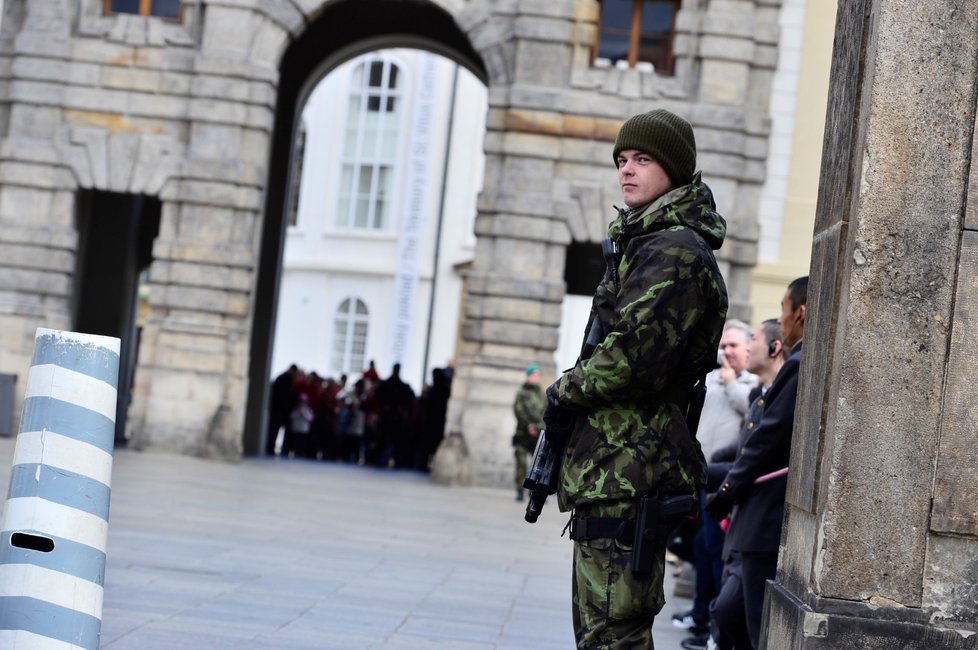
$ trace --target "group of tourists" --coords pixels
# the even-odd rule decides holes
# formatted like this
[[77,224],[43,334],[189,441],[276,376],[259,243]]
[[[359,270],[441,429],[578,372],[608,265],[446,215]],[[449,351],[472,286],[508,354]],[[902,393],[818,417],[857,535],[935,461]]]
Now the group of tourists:
[[323,378],[314,371],[307,372],[294,364],[272,381],[265,453],[286,458],[307,458],[378,466],[426,470],[444,435],[445,421],[453,371],[451,367],[433,369],[431,384],[426,384],[419,396],[400,376],[400,365],[395,363],[389,377],[381,379],[373,361],[351,385],[348,375]]

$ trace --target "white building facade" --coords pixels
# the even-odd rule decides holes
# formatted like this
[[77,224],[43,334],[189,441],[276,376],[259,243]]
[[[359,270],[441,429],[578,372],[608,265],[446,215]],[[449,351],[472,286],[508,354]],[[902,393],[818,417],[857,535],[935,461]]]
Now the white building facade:
[[432,368],[446,365],[454,358],[462,293],[461,269],[471,262],[475,249],[474,222],[477,196],[483,178],[486,99],[486,87],[472,74],[446,58],[420,50],[388,49],[357,57],[336,68],[314,86],[303,109],[290,172],[293,212],[289,215],[278,304],[272,371],[276,375],[293,363],[324,376],[358,375],[372,359],[383,377],[395,362],[402,364],[402,377],[418,391]]

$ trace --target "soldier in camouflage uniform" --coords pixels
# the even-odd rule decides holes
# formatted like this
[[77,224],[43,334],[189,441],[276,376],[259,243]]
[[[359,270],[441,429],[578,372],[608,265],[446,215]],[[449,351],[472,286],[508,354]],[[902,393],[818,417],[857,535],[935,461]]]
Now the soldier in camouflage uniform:
[[[628,524],[635,519],[639,496],[660,498],[693,493],[705,485],[705,460],[693,432],[688,431],[684,416],[695,383],[715,366],[719,341],[727,312],[727,292],[713,253],[723,243],[726,221],[717,213],[711,191],[695,170],[695,141],[690,123],[667,111],[657,110],[629,118],[618,133],[613,155],[627,208],[611,223],[605,248],[609,267],[595,294],[581,359],[547,389],[546,429],[557,429],[558,412],[572,410],[576,416],[563,459],[558,494],[561,511],[573,510],[573,524],[588,520]],[[622,533],[574,540],[573,618],[578,648],[652,648],[651,623],[663,606],[664,536],[656,537],[651,573],[635,573],[631,569],[632,538]]]
[[517,422],[516,430],[512,439],[515,461],[515,483],[517,500],[522,500],[524,494],[523,483],[528,467],[528,456],[533,453],[540,431],[543,427],[542,417],[546,406],[546,397],[540,383],[540,369],[535,363],[526,368],[526,380],[517,393],[513,407]]

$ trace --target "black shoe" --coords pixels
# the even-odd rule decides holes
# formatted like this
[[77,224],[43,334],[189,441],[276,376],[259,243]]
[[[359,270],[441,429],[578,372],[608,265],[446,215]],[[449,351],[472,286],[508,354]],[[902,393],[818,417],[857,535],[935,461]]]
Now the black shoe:
[[692,636],[683,640],[680,645],[684,650],[705,650],[710,637],[709,633]]

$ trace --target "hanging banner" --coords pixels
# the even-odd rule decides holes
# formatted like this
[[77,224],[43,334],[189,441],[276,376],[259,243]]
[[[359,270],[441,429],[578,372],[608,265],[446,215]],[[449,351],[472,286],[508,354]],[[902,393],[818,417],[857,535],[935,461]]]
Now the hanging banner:
[[408,153],[406,160],[405,198],[399,221],[399,234],[393,292],[393,308],[391,322],[389,358],[392,363],[400,363],[406,358],[417,304],[417,290],[421,252],[424,242],[425,213],[436,104],[437,61],[434,55],[421,52],[418,70],[418,80],[410,126],[410,137]]

